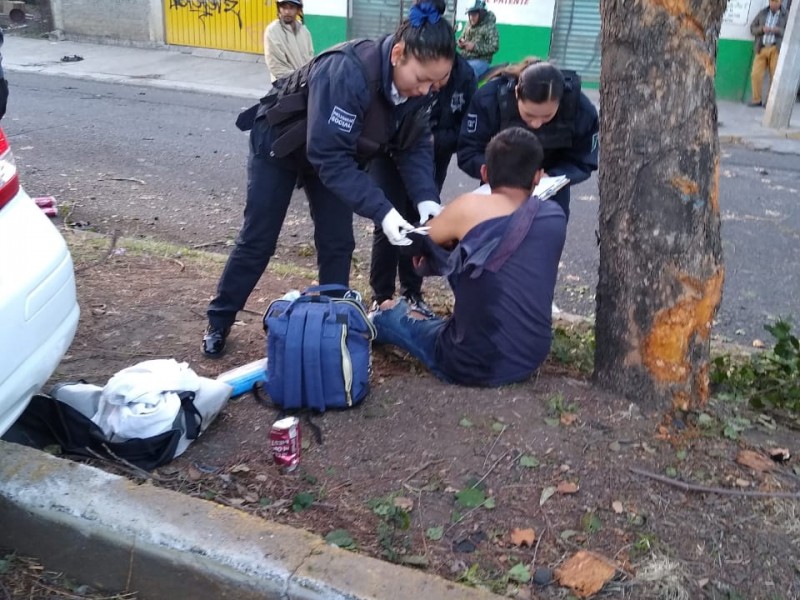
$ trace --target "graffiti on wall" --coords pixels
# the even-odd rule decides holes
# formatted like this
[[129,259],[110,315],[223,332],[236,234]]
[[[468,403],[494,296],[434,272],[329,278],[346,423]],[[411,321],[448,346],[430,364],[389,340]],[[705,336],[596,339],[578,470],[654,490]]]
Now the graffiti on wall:
[[196,13],[201,23],[205,26],[205,19],[217,15],[228,13],[233,14],[237,19],[239,30],[243,27],[242,19],[239,10],[239,0],[170,0],[170,8],[178,10],[187,10],[191,12]]

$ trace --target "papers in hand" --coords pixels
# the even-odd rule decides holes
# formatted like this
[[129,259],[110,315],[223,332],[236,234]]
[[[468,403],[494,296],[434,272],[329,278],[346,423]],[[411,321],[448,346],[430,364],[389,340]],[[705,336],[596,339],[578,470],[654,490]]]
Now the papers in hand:
[[[556,194],[556,193],[571,182],[565,175],[553,177],[543,177],[535,189],[533,195],[538,197],[543,200],[550,198]],[[476,189],[473,193],[484,194],[488,195],[492,192],[489,184],[484,184]]]

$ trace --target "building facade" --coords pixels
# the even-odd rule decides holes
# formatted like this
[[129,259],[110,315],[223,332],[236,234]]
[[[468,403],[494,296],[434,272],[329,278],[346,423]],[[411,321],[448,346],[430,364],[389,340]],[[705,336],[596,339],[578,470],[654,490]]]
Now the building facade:
[[[277,16],[276,0],[115,0],[112,11],[107,0],[51,0],[56,26],[68,34],[96,38],[107,38],[134,44],[168,44],[262,54],[263,30]],[[564,67],[574,69],[580,73],[587,87],[598,86],[600,70],[600,27],[599,0],[487,0],[487,7],[496,14],[500,37],[500,49],[493,59],[495,63],[513,62],[528,56],[548,57]],[[374,37],[394,31],[412,0],[304,0],[304,17],[318,51],[345,40],[360,37]],[[753,51],[749,23],[768,0],[729,0],[718,46],[717,89],[720,99],[742,100],[749,91],[749,74]],[[467,9],[474,0],[448,0],[447,16],[459,31],[463,27]]]

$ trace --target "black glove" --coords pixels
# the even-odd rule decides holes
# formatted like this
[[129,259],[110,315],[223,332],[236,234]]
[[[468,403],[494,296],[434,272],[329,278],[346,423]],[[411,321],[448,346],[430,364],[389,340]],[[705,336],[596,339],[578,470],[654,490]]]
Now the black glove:
[[6,112],[7,106],[7,102],[9,93],[7,80],[3,78],[0,81],[0,119],[2,119]]

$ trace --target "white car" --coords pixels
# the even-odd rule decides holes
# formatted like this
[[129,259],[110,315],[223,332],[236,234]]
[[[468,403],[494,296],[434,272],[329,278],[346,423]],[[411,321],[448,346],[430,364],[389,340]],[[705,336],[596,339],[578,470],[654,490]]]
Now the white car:
[[56,369],[72,341],[76,331],[79,315],[72,259],[63,237],[49,219],[20,186],[16,165],[4,132],[0,128],[0,435],[6,432],[27,406],[32,395],[38,392]]

